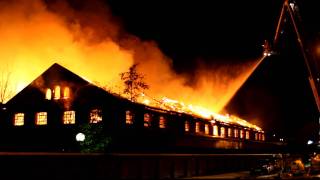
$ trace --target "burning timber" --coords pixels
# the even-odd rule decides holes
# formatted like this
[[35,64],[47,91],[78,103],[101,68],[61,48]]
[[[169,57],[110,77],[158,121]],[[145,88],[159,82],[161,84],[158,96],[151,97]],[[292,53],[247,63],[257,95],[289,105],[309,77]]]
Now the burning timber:
[[4,105],[1,109],[1,121],[0,130],[1,137],[7,137],[0,145],[0,150],[19,151],[78,151],[82,148],[78,145],[91,135],[83,133],[82,125],[101,125],[103,129],[102,134],[111,138],[108,149],[114,151],[154,151],[161,152],[169,150],[176,151],[207,149],[205,150],[230,149],[255,149],[267,146],[264,130],[237,117],[212,114],[205,116],[197,114],[189,106],[189,111],[178,111],[172,107],[173,103],[168,98],[161,108],[140,103],[135,103],[121,97],[116,96],[89,82],[72,72],[57,64],[54,64]]

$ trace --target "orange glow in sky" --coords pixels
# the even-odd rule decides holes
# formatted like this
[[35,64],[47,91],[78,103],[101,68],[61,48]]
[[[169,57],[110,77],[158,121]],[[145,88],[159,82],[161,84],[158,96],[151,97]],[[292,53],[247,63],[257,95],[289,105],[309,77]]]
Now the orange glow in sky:
[[10,73],[10,88],[13,96],[20,91],[38,76],[54,63],[58,63],[93,83],[98,82],[101,86],[105,86],[110,90],[117,93],[121,92],[122,83],[118,74],[125,71],[134,63],[139,63],[139,71],[145,75],[146,82],[151,88],[146,92],[149,96],[159,99],[167,97],[184,103],[192,109],[196,108],[200,111],[221,112],[230,100],[262,60],[257,58],[248,63],[218,66],[211,69],[199,67],[195,75],[195,81],[194,85],[188,85],[188,76],[177,74],[172,67],[172,60],[160,51],[156,43],[151,41],[142,41],[137,37],[127,34],[108,12],[107,7],[98,6],[96,0],[92,4],[97,4],[97,9],[93,11],[78,12],[61,1],[49,6],[40,0],[21,1],[17,0],[12,3],[0,2],[0,60],[3,65],[0,69],[2,74]]

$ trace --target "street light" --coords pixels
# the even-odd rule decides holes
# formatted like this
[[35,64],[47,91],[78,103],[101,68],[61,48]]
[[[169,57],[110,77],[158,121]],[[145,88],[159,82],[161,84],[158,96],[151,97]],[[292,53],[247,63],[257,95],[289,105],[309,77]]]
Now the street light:
[[81,142],[83,142],[85,139],[85,135],[82,133],[78,133],[76,136],[76,141]]
[[309,145],[313,144],[313,141],[312,140],[308,140],[307,143]]

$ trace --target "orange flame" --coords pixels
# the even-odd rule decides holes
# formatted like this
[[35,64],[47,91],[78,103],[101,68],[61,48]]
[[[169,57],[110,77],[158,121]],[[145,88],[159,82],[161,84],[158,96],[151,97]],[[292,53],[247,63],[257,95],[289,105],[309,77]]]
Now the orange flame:
[[[140,62],[139,71],[146,75],[146,81],[151,87],[148,94],[161,100],[159,107],[172,110],[200,114],[205,117],[214,117],[222,119],[227,118],[211,112],[220,112],[252,72],[258,63],[254,62],[235,66],[215,67],[211,69],[201,68],[197,71],[194,85],[187,85],[189,81],[188,77],[176,73],[172,68],[172,60],[165,56],[154,42],[142,41],[138,38],[124,33],[120,26],[110,14],[108,8],[99,1],[81,1],[79,6],[84,8],[74,8],[65,2],[61,1],[15,0],[11,3],[0,1],[0,62],[8,67],[5,71],[10,72],[11,84],[14,95],[38,76],[53,63],[59,63],[81,76],[103,85],[107,84],[109,89],[114,92],[120,93],[122,88],[122,82],[120,82],[119,73],[126,71],[134,63]],[[229,117],[225,121],[234,121],[249,127],[254,126],[238,118]],[[173,97],[181,102],[168,99],[163,96]],[[151,104],[151,100],[144,100],[146,104]]]
[[153,98],[151,99],[144,94],[143,93],[139,100],[140,102],[149,106],[151,106],[171,111],[177,111],[175,112],[185,113],[202,117],[203,118],[210,120],[215,120],[228,124],[236,124],[241,126],[250,128],[254,129],[258,131],[262,131],[262,129],[258,126],[248,122],[238,117],[234,116],[230,116],[229,114],[223,115],[214,112],[200,106],[195,106],[191,104],[187,105],[186,105],[182,102],[164,97],[160,100],[157,100]]

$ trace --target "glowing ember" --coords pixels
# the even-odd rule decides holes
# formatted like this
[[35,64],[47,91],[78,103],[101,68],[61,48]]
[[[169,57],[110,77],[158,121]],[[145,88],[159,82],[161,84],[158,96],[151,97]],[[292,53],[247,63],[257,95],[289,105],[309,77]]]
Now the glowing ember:
[[140,97],[139,102],[144,104],[150,106],[163,109],[165,110],[178,112],[181,113],[185,113],[197,116],[207,119],[210,121],[214,120],[222,122],[228,124],[234,124],[254,129],[258,131],[262,131],[262,129],[256,125],[252,124],[248,122],[247,121],[235,116],[227,114],[228,115],[222,115],[211,111],[205,108],[198,106],[191,105],[186,105],[182,102],[164,97],[160,100],[156,100],[153,98],[150,100],[146,98],[149,97],[144,94],[143,93]]

